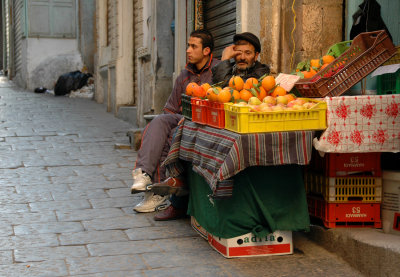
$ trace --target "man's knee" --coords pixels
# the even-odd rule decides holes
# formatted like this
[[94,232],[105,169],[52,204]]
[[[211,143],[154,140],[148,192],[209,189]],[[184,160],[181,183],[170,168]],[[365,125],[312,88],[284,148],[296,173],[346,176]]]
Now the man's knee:
[[175,127],[179,121],[179,115],[171,114],[160,114],[152,120],[150,124],[153,124],[154,127],[157,127],[157,129],[162,129],[166,128],[171,129]]

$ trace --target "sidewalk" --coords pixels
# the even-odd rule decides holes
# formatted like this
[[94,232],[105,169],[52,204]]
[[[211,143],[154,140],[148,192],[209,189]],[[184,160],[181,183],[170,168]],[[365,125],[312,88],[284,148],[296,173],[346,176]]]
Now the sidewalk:
[[[131,173],[137,153],[130,149],[115,149],[115,144],[129,144],[126,132],[133,127],[104,111],[105,107],[90,100],[54,96],[23,91],[0,77],[0,276],[211,276],[363,276],[358,270],[351,267],[344,260],[320,246],[321,241],[339,238],[346,246],[350,241],[346,231],[341,238],[338,230],[328,231],[313,228],[308,237],[316,238],[317,244],[302,233],[294,233],[294,255],[232,259],[226,259],[211,248],[208,243],[192,230],[189,219],[166,222],[155,222],[152,218],[154,214],[136,214],[131,208],[141,200],[142,195],[130,195]],[[393,255],[391,251],[384,260],[393,267],[398,266],[399,257]],[[374,252],[367,255],[353,257],[374,264],[377,259]],[[359,244],[357,239],[354,243],[356,249]],[[378,273],[387,272],[380,268]]]
[[320,226],[311,226],[311,232],[307,234],[307,237],[315,242],[319,245],[341,257],[352,266],[367,276],[400,276],[400,235],[386,234],[381,229],[367,228],[346,228],[326,229]]

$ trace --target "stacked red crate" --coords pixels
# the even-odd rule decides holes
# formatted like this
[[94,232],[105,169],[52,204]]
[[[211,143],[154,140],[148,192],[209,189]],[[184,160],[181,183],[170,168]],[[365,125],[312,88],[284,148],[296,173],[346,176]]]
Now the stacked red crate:
[[305,172],[305,184],[310,215],[318,218],[322,220],[325,227],[331,228],[338,227],[372,227],[381,228],[380,208],[382,197],[382,173],[380,163],[380,153],[326,153],[322,158],[317,151],[314,151],[311,161]]

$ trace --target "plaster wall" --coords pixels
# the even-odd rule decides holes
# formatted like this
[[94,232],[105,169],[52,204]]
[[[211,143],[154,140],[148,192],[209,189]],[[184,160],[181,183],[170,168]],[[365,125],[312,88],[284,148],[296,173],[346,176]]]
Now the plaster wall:
[[254,34],[258,37],[260,37],[261,26],[260,25],[260,17],[263,15],[259,12],[260,8],[261,1],[259,0],[245,1],[247,0],[236,0],[236,11],[237,9],[236,16],[236,33],[250,32]]
[[79,9],[79,31],[80,29],[79,36],[79,48],[82,55],[83,63],[87,68],[89,72],[94,73],[94,57],[93,53],[95,52],[94,27],[95,27],[95,0],[86,0],[84,1],[78,1]]
[[306,59],[319,58],[328,50],[330,46],[338,42],[342,41],[342,0],[322,0],[318,1],[306,0],[299,0],[294,2],[290,0],[260,0],[260,38],[263,50],[260,56],[261,61],[270,65],[272,74],[277,74],[281,72],[288,73],[294,70],[298,62]]
[[0,23],[0,29],[2,33],[0,35],[0,70],[3,70],[4,65],[3,64],[3,53],[4,49],[3,40],[4,35],[3,34],[4,30],[3,25],[3,18],[4,16],[2,8],[3,8],[3,6],[0,2],[0,16],[1,14]]
[[137,120],[140,126],[147,124],[142,115],[149,114],[157,114],[161,113],[166,101],[171,93],[173,85],[172,79],[174,71],[174,39],[171,28],[174,17],[174,0],[153,0],[151,1],[142,1],[139,9],[135,12],[138,18],[135,24],[136,65],[138,70],[136,82],[138,86],[137,101],[138,108],[137,115]]
[[37,87],[42,86],[52,90],[59,76],[65,73],[77,70],[81,70],[83,64],[81,56],[78,50],[78,45],[76,39],[29,38],[25,38],[23,42],[22,58],[26,65],[22,72],[26,72],[26,76],[21,76],[18,78],[26,80],[25,85],[27,89],[32,90]]
[[302,47],[306,55],[317,58],[326,53],[330,46],[342,40],[342,0],[324,0],[316,1],[304,0],[301,13],[302,25]]
[[137,68],[138,72],[136,81],[137,85],[137,121],[141,127],[146,123],[143,117],[144,114],[153,114],[153,101],[154,97],[153,93],[155,90],[155,71],[152,60],[152,56],[158,49],[152,41],[153,36],[155,39],[155,23],[156,21],[155,16],[156,0],[145,1],[143,0],[139,0],[141,9],[138,12],[138,16],[136,28],[137,32],[135,33],[136,57]]
[[138,53],[140,47],[142,47],[143,43],[143,38],[144,34],[143,33],[143,0],[135,0],[134,3],[134,91],[135,95],[134,99],[134,103],[137,104],[138,102],[139,93],[137,93],[139,90],[138,82],[139,70],[139,65],[140,63],[137,57],[136,53]]
[[156,3],[156,37],[154,55],[153,62],[156,74],[154,96],[153,104],[154,113],[157,114],[161,112],[172,90],[173,84],[172,78],[174,69],[174,39],[172,33],[171,27],[174,17],[174,0],[158,0]]
[[107,45],[106,33],[107,25],[106,27],[107,19],[107,13],[106,15],[107,8],[105,0],[97,0],[95,10],[96,26],[95,41],[96,49],[96,53],[94,59],[95,90],[94,99],[99,103],[107,104],[107,98],[103,96],[107,93],[107,62],[110,58],[105,58],[106,54],[105,48]]
[[104,103],[108,111],[117,114],[119,106],[133,105],[135,101],[134,96],[134,63],[133,65],[134,41],[133,36],[134,30],[133,26],[134,18],[134,2],[125,0],[111,1],[111,8],[109,16],[107,16],[107,1],[101,0],[96,0],[96,45],[97,43],[95,64],[96,86],[95,98],[97,102]]
[[134,72],[133,55],[134,51],[133,40],[133,1],[120,1],[118,7],[119,11],[118,12],[117,24],[118,34],[117,38],[118,44],[116,60],[116,95],[115,99],[117,108],[122,105],[130,105],[134,103],[134,89],[133,85],[134,79]]

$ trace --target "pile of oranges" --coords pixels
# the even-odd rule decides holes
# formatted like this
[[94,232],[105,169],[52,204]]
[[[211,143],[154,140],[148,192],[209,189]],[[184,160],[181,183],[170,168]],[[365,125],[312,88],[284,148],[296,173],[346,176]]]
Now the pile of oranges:
[[333,61],[335,60],[335,57],[331,55],[326,55],[318,59],[314,59],[308,60],[301,62],[297,65],[296,72],[298,72],[298,76],[299,75],[304,78],[311,78],[318,72],[322,70],[327,66]]
[[248,78],[247,80],[243,80],[240,76],[232,76],[227,87],[222,88],[218,86],[211,86],[210,84],[206,83],[199,85],[193,82],[188,84],[186,88],[186,95],[200,98],[215,102],[224,103],[230,102],[234,103],[243,102],[248,102],[251,97],[256,97],[261,101],[267,96],[271,96],[275,97],[282,96],[287,94],[286,90],[277,84],[276,84],[274,76],[263,76],[259,79],[253,78]]

